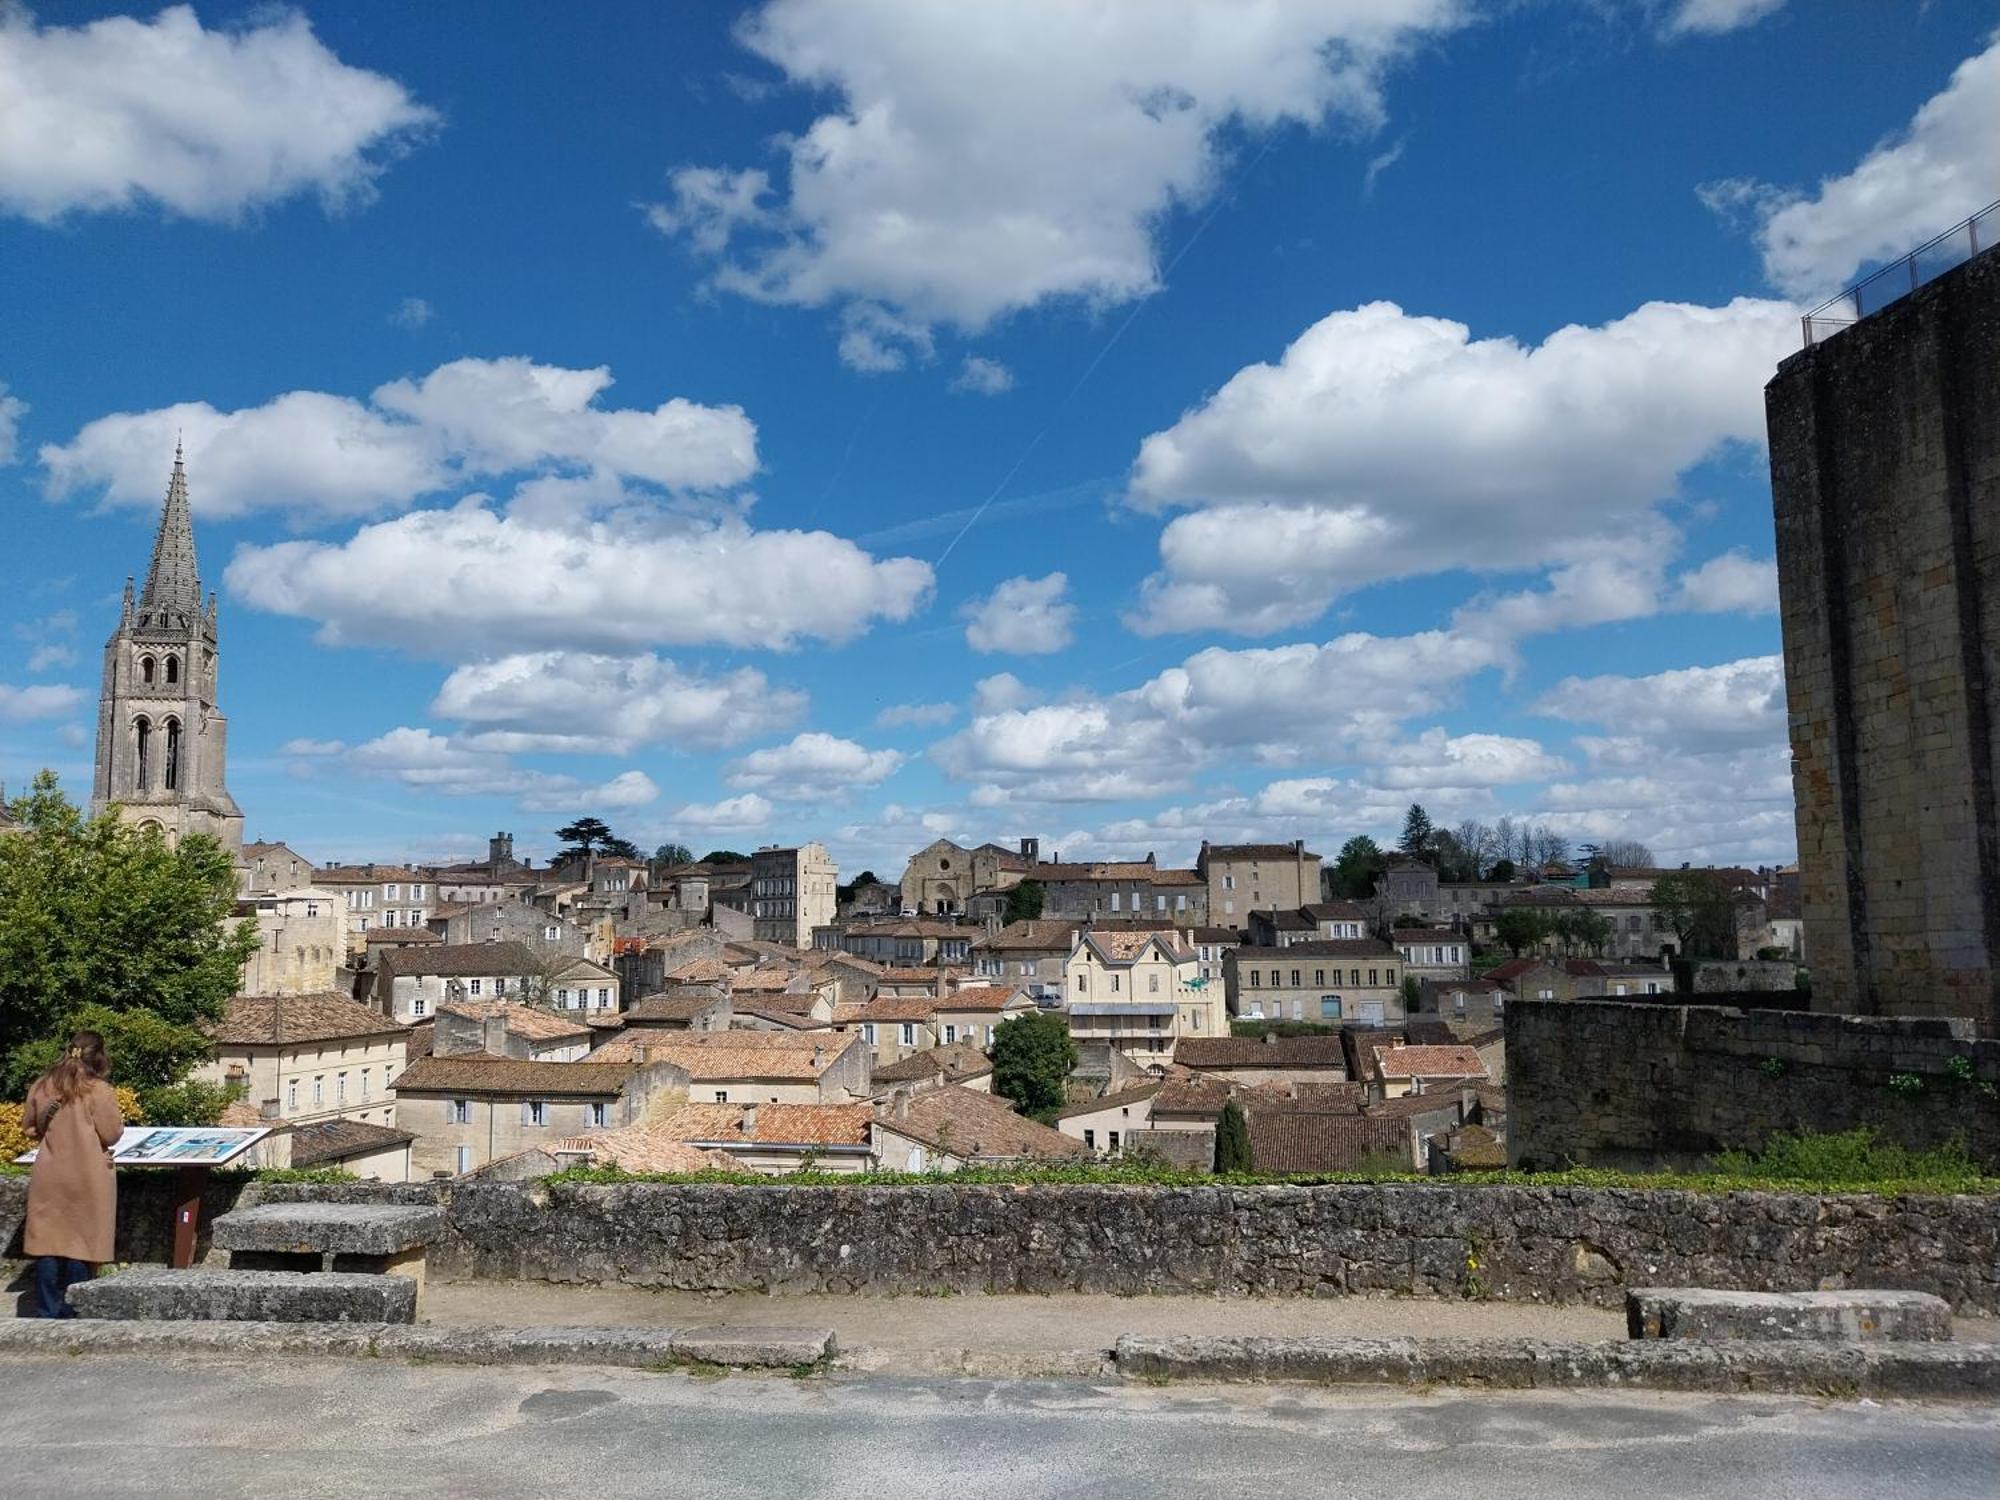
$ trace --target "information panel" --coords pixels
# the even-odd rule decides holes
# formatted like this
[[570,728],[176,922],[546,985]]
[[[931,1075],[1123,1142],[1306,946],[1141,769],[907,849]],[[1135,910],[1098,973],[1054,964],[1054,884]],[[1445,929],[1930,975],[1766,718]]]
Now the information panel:
[[[216,1166],[232,1161],[271,1132],[269,1127],[219,1127],[127,1126],[112,1152],[115,1166]],[[17,1163],[32,1163],[37,1155],[33,1150],[16,1158]]]

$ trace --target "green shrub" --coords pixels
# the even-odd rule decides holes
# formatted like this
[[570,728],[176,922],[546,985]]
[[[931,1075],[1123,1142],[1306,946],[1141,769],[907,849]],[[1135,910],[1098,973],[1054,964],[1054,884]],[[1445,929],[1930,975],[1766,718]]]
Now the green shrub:
[[1808,1132],[1776,1135],[1759,1152],[1725,1151],[1716,1160],[1717,1171],[1732,1177],[1754,1177],[1806,1184],[1861,1185],[1879,1183],[1926,1183],[1941,1191],[1969,1190],[1981,1183],[1981,1173],[1960,1139],[1925,1150],[1913,1150],[1879,1138],[1872,1126],[1839,1133]]

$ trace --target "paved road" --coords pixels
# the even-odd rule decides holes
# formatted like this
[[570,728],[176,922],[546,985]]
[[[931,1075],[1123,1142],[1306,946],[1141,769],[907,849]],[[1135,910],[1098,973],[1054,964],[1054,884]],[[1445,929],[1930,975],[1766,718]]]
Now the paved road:
[[688,1376],[612,1370],[448,1367],[331,1359],[294,1363],[98,1357],[0,1358],[0,1490],[10,1496],[170,1497],[430,1495],[476,1497],[928,1497],[1203,1497],[1533,1500],[1733,1497],[1992,1499],[2000,1469],[2000,1413],[1971,1407],[1834,1405],[1779,1399],[1604,1395],[1325,1394],[1292,1388],[1129,1388],[1066,1382]]

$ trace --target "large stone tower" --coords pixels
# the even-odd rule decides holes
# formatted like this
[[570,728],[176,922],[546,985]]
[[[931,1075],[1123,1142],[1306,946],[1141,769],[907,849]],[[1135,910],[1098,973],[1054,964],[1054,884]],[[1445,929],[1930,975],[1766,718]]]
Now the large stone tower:
[[225,786],[226,720],[216,709],[217,625],[215,596],[202,597],[183,460],[178,445],[146,583],[135,604],[132,580],[126,581],[120,621],[105,647],[93,793],[94,813],[116,803],[126,821],[160,827],[171,840],[194,832],[213,835],[235,856],[240,856],[244,817]]

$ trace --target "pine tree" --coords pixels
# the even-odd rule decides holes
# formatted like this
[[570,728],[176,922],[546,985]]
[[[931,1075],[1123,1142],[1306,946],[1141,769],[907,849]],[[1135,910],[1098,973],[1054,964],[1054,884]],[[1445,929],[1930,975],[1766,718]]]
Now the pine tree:
[[1407,813],[1399,847],[1406,853],[1420,856],[1428,853],[1434,843],[1435,831],[1431,820],[1421,804],[1412,803]]
[[1224,1104],[1217,1126],[1214,1170],[1218,1173],[1247,1173],[1252,1170],[1252,1159],[1246,1119],[1240,1106],[1233,1097]]

